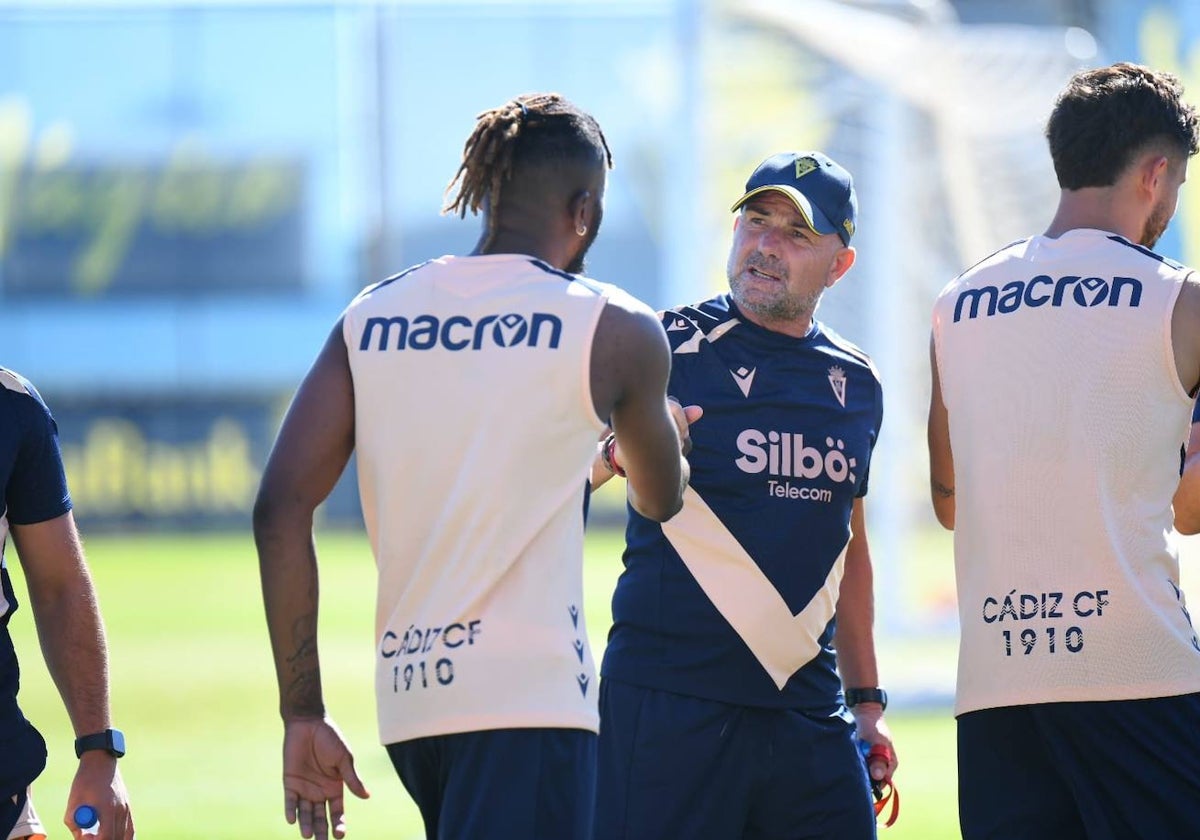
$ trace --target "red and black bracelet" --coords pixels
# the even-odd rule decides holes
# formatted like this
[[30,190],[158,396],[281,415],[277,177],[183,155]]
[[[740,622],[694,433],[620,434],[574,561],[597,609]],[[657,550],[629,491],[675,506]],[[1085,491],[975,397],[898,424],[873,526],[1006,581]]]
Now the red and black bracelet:
[[601,447],[601,458],[605,468],[615,475],[622,477],[626,477],[626,472],[617,461],[615,455],[616,439],[614,433],[610,433],[605,439]]

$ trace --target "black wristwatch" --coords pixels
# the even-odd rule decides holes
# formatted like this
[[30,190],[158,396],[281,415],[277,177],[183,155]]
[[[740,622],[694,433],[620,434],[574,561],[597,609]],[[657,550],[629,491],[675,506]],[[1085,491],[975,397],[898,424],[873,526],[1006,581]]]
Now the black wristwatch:
[[81,736],[75,740],[75,750],[77,758],[81,758],[84,752],[95,750],[102,750],[108,752],[111,756],[118,758],[122,757],[126,751],[124,735],[122,731],[110,728],[98,733]]
[[845,691],[845,702],[848,707],[852,708],[861,703],[869,702],[881,704],[882,708],[886,710],[888,703],[888,699],[886,691],[877,687],[872,688],[847,688]]

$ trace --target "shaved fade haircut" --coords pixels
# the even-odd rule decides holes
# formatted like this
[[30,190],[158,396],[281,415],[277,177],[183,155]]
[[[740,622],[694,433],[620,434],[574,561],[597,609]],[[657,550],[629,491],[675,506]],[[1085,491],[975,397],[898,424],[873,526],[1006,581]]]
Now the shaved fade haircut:
[[1067,190],[1111,186],[1130,164],[1137,153],[1160,143],[1164,151],[1186,158],[1196,154],[1200,146],[1195,108],[1183,100],[1183,87],[1176,76],[1140,65],[1122,62],[1076,73],[1056,100],[1045,131],[1060,187]]

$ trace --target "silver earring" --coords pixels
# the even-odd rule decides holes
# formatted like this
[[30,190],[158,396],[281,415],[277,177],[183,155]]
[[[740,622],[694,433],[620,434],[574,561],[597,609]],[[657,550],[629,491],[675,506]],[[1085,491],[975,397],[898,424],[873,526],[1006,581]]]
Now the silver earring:
[[584,237],[587,233],[588,229],[586,225],[579,225],[576,229],[577,236]]

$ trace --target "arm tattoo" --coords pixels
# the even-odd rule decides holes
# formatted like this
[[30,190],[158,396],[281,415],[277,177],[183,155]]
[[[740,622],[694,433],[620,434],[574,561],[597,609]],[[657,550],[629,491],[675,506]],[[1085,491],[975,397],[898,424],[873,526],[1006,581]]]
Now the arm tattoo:
[[287,659],[292,679],[285,689],[284,707],[287,712],[293,714],[319,716],[324,714],[316,635],[314,631],[315,615],[304,617],[296,622],[294,629],[297,642],[295,650]]
[[938,496],[942,498],[950,498],[955,496],[955,490],[953,487],[947,486],[936,480],[932,480],[932,486],[933,492]]
[[320,675],[318,671],[314,669],[298,673],[287,687],[284,708],[286,714],[300,716],[322,717],[325,713],[321,694]]

